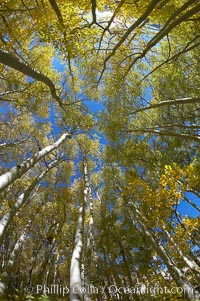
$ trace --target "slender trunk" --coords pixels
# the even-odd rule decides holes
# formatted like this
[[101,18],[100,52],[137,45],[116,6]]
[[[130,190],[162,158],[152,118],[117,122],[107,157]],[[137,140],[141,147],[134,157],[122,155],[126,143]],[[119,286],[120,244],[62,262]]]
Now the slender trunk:
[[193,274],[193,275],[197,280],[198,282],[200,279],[200,274],[197,269],[198,269],[193,261],[190,260],[185,256],[180,248],[174,240],[172,236],[169,232],[163,224],[163,226],[164,230],[163,230],[166,235],[175,248],[176,252],[178,253],[179,257],[186,265],[186,267],[190,269]]
[[93,201],[91,197],[90,200],[90,211],[89,226],[87,236],[88,234],[87,241],[85,256],[85,270],[84,281],[84,285],[86,289],[86,292],[84,296],[84,301],[89,301],[91,300],[90,287],[90,279],[91,261],[92,252],[93,234],[93,211],[92,213],[93,207]]
[[93,215],[93,200],[91,192],[90,183],[89,185],[88,171],[87,160],[85,156],[83,156],[84,171],[85,199],[85,204],[89,205],[89,223],[87,235],[87,240],[85,256],[85,272],[84,283],[86,290],[86,292],[84,296],[84,301],[89,301],[91,300],[90,287],[90,274],[91,260],[92,252],[93,232],[93,222],[94,224]]
[[14,167],[8,172],[0,176],[0,192],[1,192],[14,182],[14,181],[22,176],[44,157],[60,146],[60,144],[64,142],[66,138],[71,138],[71,135],[68,133],[64,133],[55,143],[44,148],[40,151],[36,153],[35,154],[32,158],[29,158],[21,164]]
[[[32,281],[32,275],[34,268],[36,265],[36,263],[37,257],[40,251],[39,247],[38,250],[35,251],[35,249],[31,258],[31,262],[28,268],[27,269],[27,280],[26,285],[31,285]],[[41,245],[40,247],[42,247]]]
[[33,181],[24,191],[18,198],[13,207],[8,210],[1,219],[0,222],[0,242],[2,242],[3,237],[8,226],[12,220],[13,218],[23,205],[26,201],[36,186],[45,176],[49,171],[51,169],[56,166],[59,162],[59,160],[56,160],[49,164],[48,168],[44,171],[37,177],[33,180]]
[[44,285],[47,286],[48,286],[49,279],[51,270],[52,259],[51,256],[53,255],[49,254],[48,262],[47,267],[47,272],[46,270]]
[[[79,216],[76,233],[75,240],[75,245],[74,250],[72,256],[70,272],[70,301],[82,300],[89,301],[91,300],[90,289],[90,284],[89,273],[91,261],[91,256],[93,233],[93,203],[89,181],[88,174],[88,168],[86,156],[81,149],[83,158],[83,165],[84,187],[84,194],[83,203],[79,210]],[[84,235],[83,233],[85,220],[85,211],[88,205],[89,203],[89,215],[90,213],[89,222],[87,240],[86,245],[83,245]],[[84,294],[81,293],[80,289],[83,284]],[[84,260],[82,261],[83,256]]]
[[72,255],[70,270],[70,301],[79,301],[84,299],[83,294],[81,289],[82,285],[82,271],[81,273],[82,267],[82,261],[83,249],[84,229],[85,210],[85,206],[87,202],[87,189],[84,188],[84,199],[83,199],[81,207],[79,209],[79,214],[77,226],[76,228],[75,241],[74,249]]
[[17,241],[11,253],[10,254],[9,259],[5,267],[4,272],[4,280],[2,281],[0,281],[0,296],[4,295],[6,289],[7,289],[9,281],[10,282],[12,282],[12,280],[14,277],[13,270],[14,262],[16,262],[16,259],[23,243],[25,240],[27,233],[28,230],[32,221],[33,220],[29,220],[28,224],[25,226],[23,230],[21,235]]
[[[177,285],[182,288],[186,297],[190,300],[199,300],[200,295],[199,293],[190,282],[186,280],[183,273],[182,272],[176,265],[167,253],[163,246],[162,246],[161,242],[158,242],[156,238],[154,236],[145,226],[145,219],[142,215],[137,208],[134,208],[135,213],[135,217],[137,221],[137,223],[140,223],[140,226],[143,234],[153,247],[157,253],[161,258],[167,267],[170,274],[174,280]],[[136,223],[135,222],[133,218],[132,220],[133,224],[137,227]]]
[[8,266],[10,269],[13,266],[15,259],[17,256],[25,240],[27,233],[28,229],[29,229],[32,222],[32,220],[29,220],[26,226],[23,228],[21,236],[20,236],[15,245],[9,257]]
[[41,264],[39,272],[37,277],[40,282],[43,283],[44,283],[45,275],[49,261],[50,254],[50,250],[49,250],[45,253],[45,257]]
[[53,280],[53,284],[58,284],[57,279],[58,271],[59,263],[60,255],[58,250],[57,249],[57,254],[55,260],[54,267]]
[[[128,262],[126,256],[123,246],[120,240],[118,240],[118,243],[120,247],[122,256],[123,258],[125,268],[127,276],[128,279],[127,278],[126,283],[127,281],[128,280],[128,284],[125,286],[128,287],[133,287],[135,286],[135,282],[134,284],[131,273]],[[137,294],[133,293],[132,296],[133,296],[135,301],[139,301],[140,299]]]
[[79,209],[79,215],[78,220],[75,237],[75,244],[74,249],[72,255],[70,270],[70,301],[78,301],[83,300],[83,295],[81,292],[82,281],[81,280],[81,261],[83,249],[83,241],[84,221],[84,210],[85,212],[84,204],[82,204],[82,205]]

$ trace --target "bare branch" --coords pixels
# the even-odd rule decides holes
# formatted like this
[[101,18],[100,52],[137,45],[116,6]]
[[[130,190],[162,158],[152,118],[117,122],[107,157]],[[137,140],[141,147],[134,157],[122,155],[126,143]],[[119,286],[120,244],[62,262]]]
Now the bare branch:
[[163,128],[161,129],[170,128],[174,128],[179,127],[177,128],[191,129],[195,130],[200,129],[200,125],[192,125],[176,124],[168,124],[166,125],[161,125],[155,126],[150,128],[150,127],[147,129],[159,129]]
[[192,188],[187,188],[186,191],[189,192],[193,193],[194,194],[199,198],[200,198],[200,192],[199,192],[196,190]]
[[170,100],[167,100],[159,102],[160,103],[152,104],[151,105],[141,108],[140,108],[134,111],[129,113],[128,115],[131,115],[144,111],[157,108],[168,105],[172,106],[173,105],[179,105],[191,103],[200,103],[200,99],[199,97],[193,98],[195,97],[190,97],[186,98]]
[[200,212],[200,207],[194,203],[189,199],[185,196],[184,197],[185,202],[186,201],[191,205],[197,210]]
[[134,129],[126,131],[128,132],[133,132],[148,133],[157,135],[162,136],[178,137],[184,139],[196,141],[200,142],[200,136],[196,135],[182,133],[171,132],[167,132],[155,130],[148,129],[144,129],[140,128],[142,129]]
[[31,135],[28,136],[28,137],[22,140],[13,142],[3,143],[0,144],[0,149],[4,149],[8,147],[15,147],[21,144],[25,143],[30,139]]

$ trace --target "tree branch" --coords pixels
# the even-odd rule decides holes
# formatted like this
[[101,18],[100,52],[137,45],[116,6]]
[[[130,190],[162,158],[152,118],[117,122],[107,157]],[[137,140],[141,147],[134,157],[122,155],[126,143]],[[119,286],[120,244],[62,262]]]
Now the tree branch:
[[200,212],[200,207],[194,203],[189,199],[185,196],[184,195],[184,200],[187,202],[197,210]]
[[200,136],[196,135],[180,133],[172,132],[165,132],[156,130],[146,129],[134,129],[130,130],[127,130],[127,132],[133,132],[148,133],[157,135],[162,136],[178,137],[184,139],[196,141],[200,142]]
[[164,64],[169,63],[172,61],[172,62],[178,59],[178,57],[185,53],[190,51],[199,46],[200,44],[200,42],[197,43],[189,47],[188,46],[192,43],[198,38],[200,37],[199,34],[195,39],[188,43],[185,48],[174,55],[170,58],[167,59],[160,64],[158,65],[152,70],[141,79],[141,81],[142,81],[147,78],[147,77],[153,73],[158,69],[164,65]]
[[97,22],[96,17],[96,0],[91,0],[92,8],[93,23],[94,24],[98,23]]
[[2,64],[10,67],[24,74],[24,75],[29,76],[41,82],[42,82],[49,87],[52,97],[57,101],[62,109],[66,112],[64,105],[60,99],[60,98],[56,93],[56,89],[54,83],[46,76],[32,68],[24,63],[21,62],[14,56],[1,50],[0,51],[0,63],[2,63]]
[[172,100],[168,100],[162,101],[158,103],[154,104],[141,108],[138,109],[134,111],[129,113],[128,115],[131,115],[144,111],[157,108],[168,105],[172,106],[173,105],[179,105],[193,103],[200,103],[200,99],[199,97],[193,98],[195,97],[187,97],[189,98],[176,99]]
[[56,14],[58,18],[60,23],[61,23],[62,26],[64,22],[63,23],[63,18],[60,10],[55,0],[49,0],[49,2],[52,8]]

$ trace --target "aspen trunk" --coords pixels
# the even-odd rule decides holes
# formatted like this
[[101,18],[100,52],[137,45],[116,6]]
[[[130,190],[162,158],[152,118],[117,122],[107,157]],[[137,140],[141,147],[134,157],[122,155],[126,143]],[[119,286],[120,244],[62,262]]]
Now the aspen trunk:
[[81,262],[83,247],[83,238],[84,218],[84,206],[82,205],[79,209],[79,215],[78,220],[75,237],[75,244],[73,252],[71,261],[70,274],[70,301],[78,301],[83,300],[83,296],[81,292],[80,292],[82,284],[81,275]]
[[86,292],[84,296],[84,301],[90,301],[91,299],[90,286],[90,274],[91,260],[92,252],[93,232],[93,222],[94,224],[93,215],[93,200],[91,192],[90,183],[89,185],[88,169],[87,160],[85,156],[83,157],[84,161],[84,174],[85,194],[85,204],[88,205],[89,215],[89,223],[87,235],[87,239],[85,257],[85,270],[84,281],[84,285],[86,289]]
[[[170,274],[174,280],[177,285],[178,286],[182,288],[184,292],[184,295],[190,300],[198,301],[200,297],[199,291],[195,290],[194,286],[185,279],[184,275],[180,269],[176,266],[172,259],[167,253],[165,249],[160,242],[158,242],[156,238],[154,236],[145,226],[145,220],[142,216],[142,215],[137,208],[134,208],[136,221],[139,222],[142,229],[143,233],[149,242],[153,247],[157,253],[161,258],[167,267]],[[134,225],[136,226],[134,220],[132,220]]]
[[57,160],[55,160],[49,165],[47,169],[42,172],[39,176],[34,179],[32,183],[30,184],[18,198],[13,207],[8,210],[1,219],[0,222],[0,242],[1,242],[7,228],[13,218],[27,200],[31,193],[39,182],[43,179],[50,169],[51,169],[57,165],[59,161]]
[[8,172],[0,176],[0,192],[1,192],[23,175],[29,170],[44,157],[60,146],[60,144],[64,142],[67,137],[69,138],[71,137],[69,133],[64,133],[55,143],[44,148],[40,151],[34,154],[34,156],[21,163],[21,164],[14,167]]
[[29,220],[28,224],[25,226],[23,230],[21,235],[15,244],[15,245],[11,253],[10,254],[9,258],[4,270],[4,278],[3,282],[1,279],[0,284],[0,296],[3,296],[9,284],[8,283],[12,281],[14,275],[13,273],[13,269],[14,261],[15,263],[18,256],[18,254],[25,240],[27,233],[28,230],[32,221],[33,220]]
[[[72,256],[70,271],[70,301],[76,301],[80,300],[91,301],[90,291],[89,272],[90,260],[92,259],[87,257],[90,252],[91,248],[91,239],[93,223],[92,206],[92,201],[91,192],[89,184],[87,160],[85,155],[83,152],[83,164],[84,186],[84,196],[82,205],[79,210],[79,215],[75,239],[75,245],[74,250]],[[90,198],[90,219],[88,231],[88,237],[86,247],[84,244],[84,237],[83,230],[84,232],[85,214],[86,207],[88,204]],[[84,261],[82,261],[83,254],[84,252],[84,257],[86,265],[84,265]],[[81,291],[81,287],[84,289],[84,295]],[[84,247],[86,248],[84,251]]]

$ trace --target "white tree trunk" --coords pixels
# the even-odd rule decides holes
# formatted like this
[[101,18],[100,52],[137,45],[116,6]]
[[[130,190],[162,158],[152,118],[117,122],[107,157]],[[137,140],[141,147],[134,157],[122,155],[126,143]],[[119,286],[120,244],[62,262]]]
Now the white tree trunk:
[[[83,163],[84,185],[84,196],[83,203],[79,210],[79,217],[76,232],[75,241],[75,245],[74,250],[72,256],[70,272],[70,301],[74,301],[83,300],[90,301],[91,299],[90,294],[88,273],[87,266],[83,265],[84,266],[83,270],[84,278],[82,282],[81,272],[83,247],[83,241],[84,237],[83,233],[84,229],[85,209],[88,203],[88,199],[90,194],[90,191],[88,175],[87,162],[85,154],[83,152]],[[89,235],[86,248],[90,245],[89,247],[91,248],[90,241],[90,232],[93,222],[93,217],[90,221],[89,230]],[[81,287],[83,288],[84,294],[81,293]],[[87,248],[85,254],[87,256]]]
[[[144,234],[153,247],[157,253],[161,258],[167,267],[170,274],[174,280],[177,285],[183,289],[185,295],[189,300],[193,300],[198,301],[200,297],[199,293],[190,282],[186,280],[183,273],[182,272],[176,265],[167,253],[161,243],[157,241],[152,233],[146,228],[145,223],[145,219],[136,207],[135,209],[134,207],[136,215],[135,217],[137,221],[138,222],[139,222]],[[132,223],[136,226],[134,219]]]
[[200,274],[196,265],[194,261],[192,261],[185,256],[180,248],[174,240],[172,236],[166,228],[164,224],[163,226],[164,232],[167,236],[175,248],[177,253],[178,253],[180,259],[181,259],[186,265],[187,270],[189,268],[193,274],[193,275],[199,282],[200,278]]
[[81,206],[79,210],[79,216],[76,231],[75,240],[75,244],[73,252],[71,261],[70,274],[70,301],[78,301],[83,300],[83,294],[80,292],[82,284],[81,275],[81,260],[83,248],[83,238],[84,218],[84,206]]
[[21,235],[17,241],[9,257],[8,266],[9,268],[12,267],[16,256],[23,244],[25,240],[27,233],[27,232],[30,227],[32,220],[29,220],[26,226],[24,227]]
[[35,154],[32,158],[29,158],[21,164],[14,167],[8,172],[0,176],[0,192],[1,192],[5,189],[17,179],[19,178],[29,170],[38,162],[45,156],[60,146],[61,143],[64,142],[67,137],[71,139],[71,135],[68,133],[64,133],[55,143],[44,148],[40,151]]
[[45,176],[49,171],[51,169],[57,165],[59,161],[60,160],[56,160],[49,164],[49,165],[47,169],[43,171],[40,175],[36,177],[33,181],[24,191],[18,198],[13,207],[8,210],[1,219],[0,222],[0,242],[1,242],[7,228],[11,221],[15,215],[26,201],[30,195],[30,194],[36,186]]
[[0,296],[3,296],[7,287],[8,280],[13,277],[12,267],[13,267],[15,259],[16,258],[19,251],[24,242],[26,237],[27,231],[29,228],[32,221],[33,220],[29,220],[27,225],[24,228],[21,235],[17,241],[9,257],[8,264],[7,262],[3,275],[4,273],[4,279],[2,280],[0,280]]
[[91,258],[92,252],[93,232],[93,226],[94,222],[93,217],[93,200],[92,196],[91,191],[88,174],[88,168],[86,156],[84,154],[83,158],[84,170],[84,174],[85,194],[85,205],[88,205],[89,215],[89,222],[87,236],[87,240],[85,256],[85,269],[84,284],[86,291],[84,295],[84,301],[90,301],[91,299],[90,286],[90,274]]
[[58,249],[56,249],[57,254],[55,259],[54,268],[53,280],[53,284],[57,284],[57,277],[58,273],[59,263],[60,255]]

